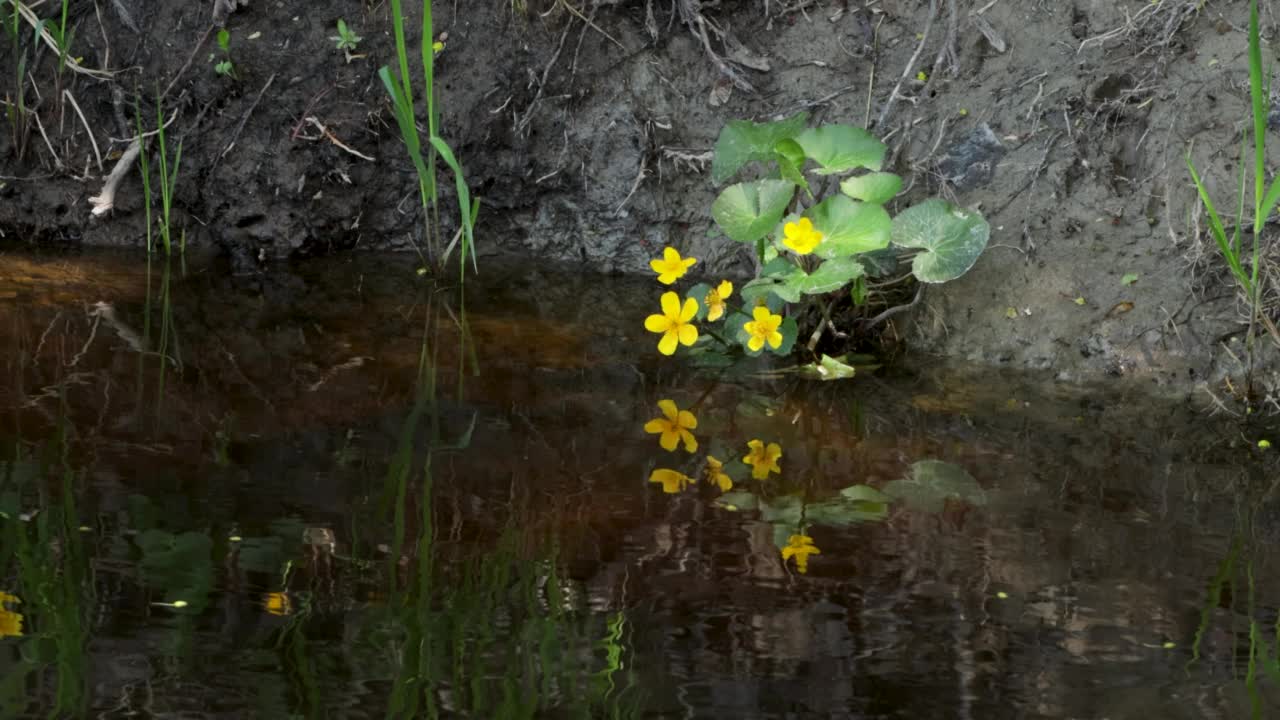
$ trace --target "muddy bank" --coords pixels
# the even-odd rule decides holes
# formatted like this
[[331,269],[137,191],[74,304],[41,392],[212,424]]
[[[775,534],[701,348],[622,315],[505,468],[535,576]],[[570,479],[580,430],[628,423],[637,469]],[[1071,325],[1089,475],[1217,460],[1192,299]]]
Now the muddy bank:
[[[594,2],[572,7],[542,0],[525,3],[435,3],[436,28],[449,34],[437,65],[443,133],[459,152],[476,195],[483,199],[479,243],[482,258],[524,256],[577,263],[592,270],[638,272],[666,244],[700,258],[707,275],[748,275],[754,267],[746,249],[713,233],[708,210],[717,190],[707,172],[710,148],[725,121],[810,111],[815,121],[867,124],[890,144],[890,166],[911,183],[903,204],[936,194],[982,211],[992,225],[991,246],[968,277],[928,292],[915,313],[892,329],[915,349],[993,365],[1039,369],[1068,381],[1124,375],[1178,394],[1212,392],[1228,404],[1244,373],[1244,318],[1223,265],[1210,243],[1180,156],[1189,143],[1215,197],[1230,198],[1240,132],[1247,117],[1246,3],[1126,2],[925,2],[916,0],[732,3]],[[0,67],[12,68],[27,55],[23,95],[31,109],[21,130],[0,133],[0,229],[8,242],[140,246],[145,235],[140,181],[129,173],[109,214],[93,218],[89,205],[125,144],[135,101],[148,119],[162,91],[171,142],[184,144],[175,212],[191,243],[232,254],[239,272],[266,271],[286,260],[348,250],[421,248],[413,176],[376,71],[394,57],[387,7],[313,2],[304,13],[285,3],[255,3],[227,15],[234,78],[217,74],[209,4],[120,2],[103,8],[73,1],[74,53],[86,67],[112,72],[106,79],[58,70],[56,54],[31,50],[27,27],[19,51],[0,43]],[[364,38],[349,62],[329,39],[340,16]],[[1257,375],[1264,404],[1278,406],[1275,364],[1264,356]],[[6,73],[5,91],[16,98],[19,82]],[[1275,19],[1264,13],[1263,37],[1272,36]],[[717,62],[740,78],[736,88]]]

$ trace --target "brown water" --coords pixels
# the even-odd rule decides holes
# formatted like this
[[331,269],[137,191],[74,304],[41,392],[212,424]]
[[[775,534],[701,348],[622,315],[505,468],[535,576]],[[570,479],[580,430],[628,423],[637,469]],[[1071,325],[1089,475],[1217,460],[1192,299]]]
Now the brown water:
[[[134,256],[37,257],[0,255],[0,408],[0,607],[0,717],[945,718],[1270,718],[1278,703],[1277,459],[1255,445],[1268,431],[1143,398],[1131,384],[1074,389],[1023,376],[932,364],[819,384],[759,364],[703,370],[658,355],[642,324],[659,294],[652,282],[486,267],[466,291],[430,285],[401,261],[327,260],[239,278],[197,262],[165,271]],[[644,428],[666,398],[697,415],[697,452],[666,452]],[[780,472],[758,482],[741,462],[751,439],[780,445]],[[707,454],[727,462],[731,495],[700,479]],[[804,572],[780,550],[801,533],[813,542]],[[694,479],[671,495],[649,476],[660,467]]]

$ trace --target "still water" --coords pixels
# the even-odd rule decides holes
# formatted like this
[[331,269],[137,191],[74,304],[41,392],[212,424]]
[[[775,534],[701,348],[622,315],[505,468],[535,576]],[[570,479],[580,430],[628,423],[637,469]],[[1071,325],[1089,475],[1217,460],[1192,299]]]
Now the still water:
[[[332,259],[245,277],[193,260],[184,269],[130,256],[39,257],[0,255],[0,717],[363,718],[1250,718],[1280,713],[1277,455],[1256,446],[1266,429],[1143,397],[1132,383],[1066,388],[1035,377],[926,363],[830,383],[800,378],[775,361],[719,368],[660,357],[642,323],[660,292],[653,282],[488,266],[464,290],[433,285],[400,260]],[[677,421],[663,449],[666,399]]]

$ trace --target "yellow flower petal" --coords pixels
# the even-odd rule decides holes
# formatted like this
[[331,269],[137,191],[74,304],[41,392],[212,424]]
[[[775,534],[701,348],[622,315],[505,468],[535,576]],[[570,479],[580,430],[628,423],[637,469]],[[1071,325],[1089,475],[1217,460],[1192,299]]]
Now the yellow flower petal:
[[696,439],[688,430],[679,430],[679,436],[683,441],[686,452],[693,453],[697,452],[698,444]]
[[668,331],[663,335],[658,344],[658,349],[661,354],[670,356],[674,354],[677,348],[678,342],[678,332]]
[[658,333],[666,332],[670,326],[670,322],[664,315],[649,315],[645,320],[645,327],[647,331]]
[[767,340],[770,346],[775,349],[779,348],[783,340],[783,337],[781,333],[775,331],[768,336]]
[[698,302],[693,298],[686,298],[686,299],[679,315],[680,322],[686,323],[692,320],[696,315],[698,311]]
[[675,402],[669,399],[664,399],[657,402],[658,406],[667,420],[674,423],[678,420],[679,412]]
[[680,433],[674,428],[669,426],[662,434],[660,440],[660,446],[667,451],[674,451],[680,438]]
[[674,494],[682,491],[691,479],[684,475],[676,471],[663,468],[653,470],[648,482],[659,483],[663,486],[663,493]]
[[753,352],[761,350],[764,345],[764,339],[754,334],[748,341],[748,348]]
[[692,430],[697,428],[697,418],[689,411],[683,410],[678,413],[675,419],[676,424],[680,427]]
[[753,317],[756,322],[761,323],[766,321],[773,316],[767,306],[758,306],[753,309]]
[[673,292],[666,292],[661,297],[660,301],[663,314],[670,321],[674,321],[680,317],[681,313],[680,301],[677,293]]
[[688,324],[684,324],[679,327],[678,332],[678,342],[686,346],[690,346],[694,344],[698,337],[698,331],[695,326]]
[[656,434],[664,432],[669,426],[668,422],[660,418],[645,422],[644,429],[647,433]]
[[725,280],[720,283],[716,290],[717,295],[722,299],[727,299],[732,294],[733,288],[733,284],[729,281]]

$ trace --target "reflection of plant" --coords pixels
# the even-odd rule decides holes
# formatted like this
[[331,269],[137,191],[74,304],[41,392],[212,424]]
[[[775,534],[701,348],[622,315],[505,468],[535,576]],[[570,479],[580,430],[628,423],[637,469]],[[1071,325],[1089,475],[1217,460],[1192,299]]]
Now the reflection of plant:
[[815,545],[812,537],[800,534],[794,534],[789,537],[787,545],[781,549],[781,556],[784,562],[794,557],[798,571],[802,574],[808,573],[808,555],[821,554],[819,548]]
[[0,638],[23,636],[23,615],[6,606],[13,604],[18,604],[22,601],[16,596],[5,592],[0,592]]
[[694,344],[698,337],[697,327],[690,323],[698,312],[698,303],[692,298],[686,298],[682,307],[678,294],[673,291],[662,294],[661,301],[662,314],[649,315],[645,321],[645,326],[648,331],[663,334],[657,348],[664,355],[673,355],[678,344],[689,346]]
[[717,485],[722,492],[727,492],[733,488],[733,480],[723,469],[723,463],[709,454],[706,458],[706,464],[704,470],[704,476],[709,483]]
[[770,443],[766,446],[760,439],[754,439],[748,442],[749,452],[743,459],[744,463],[751,466],[753,479],[761,480],[767,479],[770,473],[781,473],[778,461],[782,454],[780,446],[776,443]]
[[674,470],[663,468],[659,468],[652,471],[648,482],[661,484],[664,493],[669,494],[676,494],[681,492],[692,482],[692,478],[685,475]]
[[645,431],[651,434],[661,434],[660,444],[666,451],[674,451],[680,441],[683,441],[685,450],[690,453],[696,452],[698,445],[697,440],[690,431],[697,428],[697,419],[689,410],[679,410],[674,401],[667,399],[659,401],[658,405],[665,417],[652,419],[644,427]]
[[266,612],[273,615],[282,616],[286,616],[293,613],[292,602],[288,594],[284,592],[269,592],[265,594],[263,601],[263,606]]

